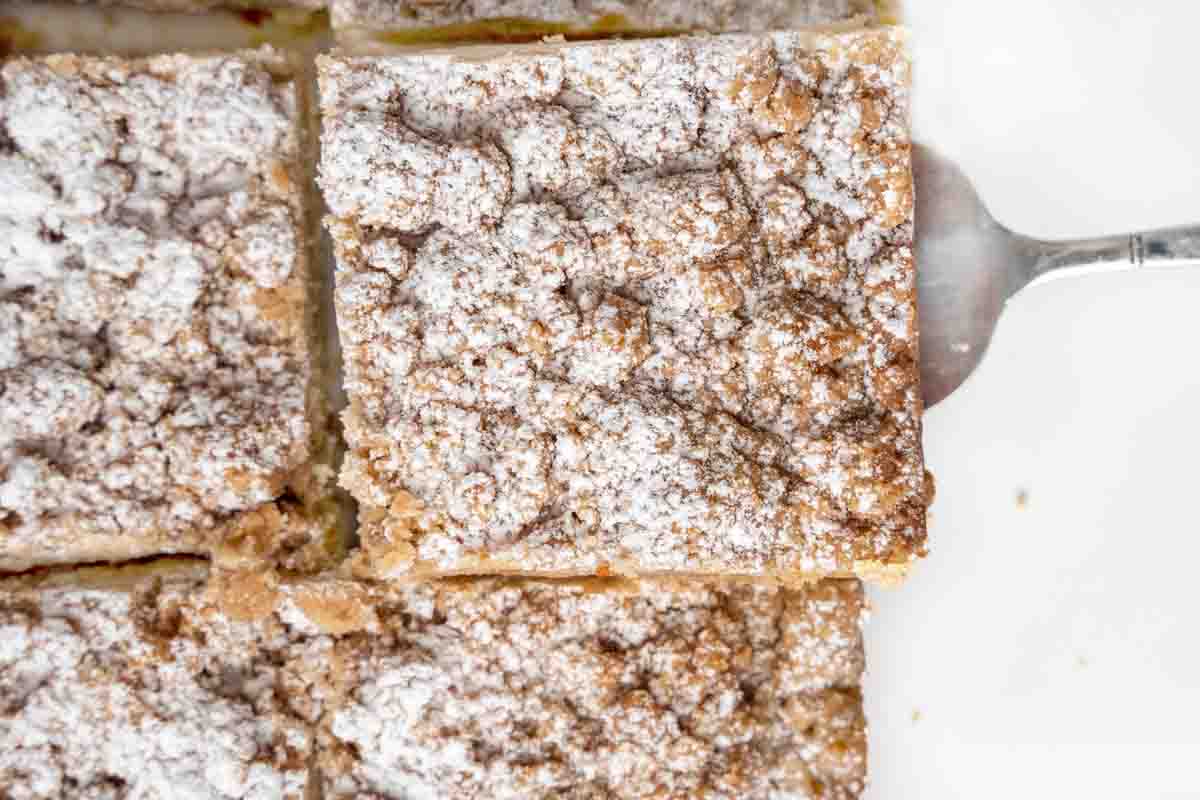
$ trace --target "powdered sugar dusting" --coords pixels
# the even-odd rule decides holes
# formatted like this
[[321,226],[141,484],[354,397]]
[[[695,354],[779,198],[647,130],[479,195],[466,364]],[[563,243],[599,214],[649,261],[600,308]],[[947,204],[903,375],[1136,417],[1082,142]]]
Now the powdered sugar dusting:
[[[329,194],[338,258],[337,300],[352,407],[346,417],[351,454],[341,480],[367,508],[360,527],[368,561],[378,553],[377,571],[590,573],[605,570],[808,574],[848,573],[861,561],[906,561],[923,541],[925,488],[920,452],[906,106],[907,66],[896,32],[870,31],[838,36],[778,34],[567,46],[487,61],[439,54],[322,61],[325,130],[322,185]],[[454,195],[471,214],[440,210],[436,187],[450,174],[461,182]],[[487,170],[469,168],[457,153],[487,155]]]
[[83,585],[20,589],[4,585],[0,598],[0,782],[14,800],[53,797],[183,797],[200,799],[299,800],[305,796],[313,739],[311,723],[283,699],[285,675],[275,664],[288,657],[299,663],[303,642],[289,641],[281,625],[236,625],[215,615],[203,599],[199,579],[167,575],[166,583],[151,579],[120,589]]
[[64,56],[6,61],[0,73],[0,525],[0,569],[20,569],[38,563],[128,558],[151,553],[207,551],[236,514],[273,502],[311,459],[309,308],[300,191],[297,97],[285,58],[266,48],[260,52],[204,58],[164,56],[141,60]]
[[[899,32],[867,31],[844,35],[778,34],[541,47],[488,59],[442,54],[321,60],[325,134],[321,180],[331,199],[339,265],[337,299],[352,407],[345,417],[352,451],[341,478],[363,505],[364,557],[388,575],[410,571],[591,573],[604,570],[800,574],[848,573],[863,562],[904,562],[922,548],[926,485],[920,452],[907,118],[907,68]],[[439,210],[438,190],[451,176],[467,214]]]
[[514,799],[533,797],[703,797],[754,800],[783,797],[854,798],[864,789],[865,734],[858,688],[862,671],[861,616],[864,602],[858,582],[828,582],[799,592],[754,586],[642,582],[638,587],[484,581],[465,586],[429,585],[381,590],[373,598],[383,622],[366,636],[341,641],[335,645],[349,691],[322,727],[320,758],[327,797]]
[[215,572],[197,563],[162,560],[137,566],[52,572],[0,582],[0,782],[19,800],[55,796],[301,799],[317,788],[308,784],[318,766],[326,797],[506,799],[534,797],[704,797],[757,800],[789,796],[849,800],[864,789],[866,739],[861,705],[863,592],[858,580],[830,580],[794,590],[746,582],[596,580],[543,582],[494,579],[382,585],[327,578],[283,581],[263,571]]

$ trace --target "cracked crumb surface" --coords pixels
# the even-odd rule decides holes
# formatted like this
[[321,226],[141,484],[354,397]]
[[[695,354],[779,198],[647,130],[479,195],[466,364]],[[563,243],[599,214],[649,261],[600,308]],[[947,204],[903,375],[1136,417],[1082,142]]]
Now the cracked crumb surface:
[[389,0],[330,0],[333,26],[396,31],[491,21],[523,21],[567,26],[574,30],[673,30],[688,29],[713,31],[764,30],[833,23],[870,10],[870,3],[862,0],[598,0]]
[[344,417],[350,449],[341,480],[361,503],[359,570],[370,575],[473,573],[591,574],[664,572],[796,576],[895,573],[924,548],[927,489],[921,451],[907,106],[908,69],[901,32],[874,30],[843,34],[788,33],[319,59],[324,131],[321,175],[338,262],[337,304],[351,407]]
[[325,434],[312,324],[296,90],[286,58],[266,47],[260,51],[209,57],[167,56],[137,59],[61,56],[8,59],[0,69],[0,570],[20,570],[36,564],[126,559],[173,552],[215,553],[235,559],[271,557],[301,568],[322,557],[328,525],[316,509],[329,468],[312,462]]
[[697,582],[555,582],[474,580],[373,590],[363,633],[341,635],[332,647],[339,689],[321,723],[318,756],[327,798],[444,798],[507,800],[542,798],[696,798],[757,800],[814,798],[846,800],[860,796],[865,780],[866,744],[859,686],[863,665],[860,625],[864,604],[858,581],[825,581],[802,590]]
[[320,657],[320,642],[295,633],[276,620],[238,623],[221,616],[203,590],[204,566],[165,560],[146,565],[57,572],[47,576],[0,581],[0,783],[4,797],[13,799],[186,797],[198,800],[300,800],[304,798],[314,740],[312,712],[303,693],[287,691],[295,671],[278,664],[301,665]]

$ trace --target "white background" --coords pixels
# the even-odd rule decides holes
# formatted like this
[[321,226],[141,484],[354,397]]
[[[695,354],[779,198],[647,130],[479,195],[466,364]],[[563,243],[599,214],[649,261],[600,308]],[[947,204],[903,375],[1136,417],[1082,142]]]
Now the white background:
[[[983,366],[965,387],[926,415],[925,454],[939,486],[930,527],[931,553],[901,589],[873,591],[875,613],[868,630],[872,800],[963,798],[1200,798],[1200,273],[1200,267],[1171,273],[1121,274],[1060,281],[1026,291],[1010,302]],[[914,35],[916,135],[962,165],[999,221],[1023,233],[1045,237],[1086,236],[1200,221],[1200,3],[1027,0],[960,2],[909,0],[905,13]]]

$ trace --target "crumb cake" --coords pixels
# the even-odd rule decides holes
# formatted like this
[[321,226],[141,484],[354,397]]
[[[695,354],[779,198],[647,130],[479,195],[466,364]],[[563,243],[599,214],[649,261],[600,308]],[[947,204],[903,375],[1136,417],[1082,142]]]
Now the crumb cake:
[[302,695],[321,705],[316,762],[327,800],[430,798],[529,800],[536,798],[695,798],[765,800],[787,797],[847,800],[860,796],[865,782],[866,740],[860,688],[864,660],[861,633],[865,602],[857,580],[829,580],[795,590],[743,582],[600,579],[545,581],[514,579],[456,579],[412,584],[374,585],[337,581],[282,584],[242,595],[265,616],[269,608],[299,636],[313,637],[308,649],[328,653],[328,667]]
[[310,263],[311,238],[297,83],[288,59],[268,48],[236,54],[127,59],[65,55],[8,59],[0,72],[0,572],[53,563],[111,561],[173,553],[213,554],[230,563],[263,559],[297,570],[326,564],[339,545],[330,490],[333,437],[328,421],[317,315],[318,278]]
[[337,259],[336,302],[350,405],[343,418],[350,450],[340,478],[360,503],[358,573],[381,577],[446,574],[734,574],[801,580],[827,575],[897,578],[924,548],[927,489],[921,449],[908,106],[909,68],[900,29],[869,29],[848,33],[800,32],[319,57],[323,132],[320,175]]
[[340,34],[353,33],[380,36],[396,44],[460,40],[532,41],[546,35],[566,35],[588,37],[634,33],[703,30],[712,32],[781,29],[810,25],[824,25],[870,16],[874,10],[871,0],[739,0],[606,0],[598,3],[591,0],[468,0],[464,2],[429,2],[425,0],[330,0],[332,23]]
[[302,696],[287,693],[288,671],[277,664],[304,662],[308,641],[270,620],[241,625],[221,616],[202,590],[206,569],[200,560],[164,559],[134,566],[53,570],[0,582],[0,794],[13,800],[40,798],[190,798],[194,800],[303,800],[306,796],[315,730]]
[[545,798],[698,798],[756,800],[787,797],[847,800],[859,797],[865,783],[866,741],[860,691],[863,657],[859,626],[863,603],[858,581],[830,581],[796,592],[746,584],[719,587],[701,582],[614,584],[472,581],[461,585],[409,587],[377,600],[363,636],[343,638],[333,647],[341,681],[349,687],[322,720],[317,757],[327,800],[368,797],[390,800],[415,797],[496,800]]
[[497,800],[564,797],[848,800],[859,796],[866,780],[866,740],[861,698],[863,593],[857,580],[828,580],[795,590],[736,581],[463,579],[387,585],[322,578],[281,579],[271,572],[213,570],[199,559],[166,558],[133,565],[43,570],[0,582],[0,782],[15,800],[49,797],[174,797],[267,800],[315,797],[393,800],[416,797]]

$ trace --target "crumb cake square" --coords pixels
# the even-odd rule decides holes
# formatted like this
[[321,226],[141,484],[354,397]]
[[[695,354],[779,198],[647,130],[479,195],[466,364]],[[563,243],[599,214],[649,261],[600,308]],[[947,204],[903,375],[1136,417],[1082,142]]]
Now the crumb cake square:
[[487,41],[531,41],[550,34],[593,36],[626,33],[702,30],[713,32],[766,30],[837,23],[874,14],[872,0],[764,0],[732,3],[727,0],[609,0],[600,4],[587,0],[470,0],[460,3],[430,3],[425,0],[330,0],[332,23],[339,32],[375,32],[396,43],[462,40]]
[[360,502],[360,572],[377,576],[506,573],[552,575],[677,573],[770,576],[791,580],[828,575],[898,576],[924,548],[927,490],[921,450],[908,107],[909,69],[902,30],[877,29],[838,34],[795,32],[319,58],[323,143],[320,176],[337,257],[336,300],[350,406],[344,417],[350,451],[340,479]]
[[0,66],[0,572],[62,562],[112,561],[171,553],[213,554],[234,562],[264,559],[300,570],[326,563],[337,546],[329,495],[331,447],[317,331],[316,275],[310,262],[297,82],[287,58],[266,47],[260,51],[212,56],[167,55],[134,60],[66,55],[9,59]]
[[0,783],[20,798],[61,797],[326,798],[499,800],[570,797],[772,800],[783,796],[843,800],[861,796],[866,775],[866,737],[861,698],[863,591],[857,580],[827,580],[794,590],[746,581],[457,579],[416,583],[371,584],[330,578],[281,579],[273,572],[212,570],[199,559],[159,559],[136,565],[46,570],[0,581]]
[[327,609],[334,620],[354,618],[363,633],[339,635],[331,649],[337,668],[318,736],[318,762],[326,798],[509,800],[540,798],[694,798],[768,800],[786,797],[843,800],[860,797],[866,779],[866,738],[860,687],[864,659],[860,630],[864,599],[858,581],[826,581],[797,591],[744,583],[583,581],[559,582],[472,580],[459,583],[426,583],[378,592],[352,612],[344,597]]
[[273,621],[242,625],[222,617],[204,592],[205,569],[200,561],[165,559],[135,566],[55,570],[0,582],[0,793],[14,800],[38,798],[191,798],[195,800],[304,800],[315,733],[302,697],[287,693],[287,673],[277,663],[303,663],[307,638],[283,635],[284,627]]

